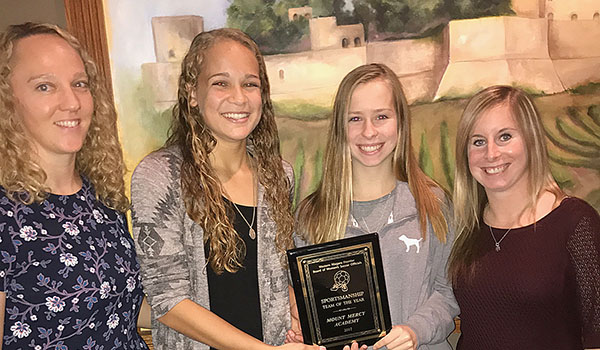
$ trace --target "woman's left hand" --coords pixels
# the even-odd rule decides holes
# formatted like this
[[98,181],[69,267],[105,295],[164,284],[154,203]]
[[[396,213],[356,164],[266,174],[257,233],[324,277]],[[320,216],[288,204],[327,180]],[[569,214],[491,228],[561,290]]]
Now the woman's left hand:
[[303,338],[296,301],[294,292],[293,288],[290,284],[288,287],[290,307],[291,323],[291,328],[286,334],[285,343],[303,343]]
[[346,345],[347,346],[344,346],[343,350],[367,350],[368,346],[363,344],[364,345],[360,346],[360,349],[358,343],[355,341],[353,341],[350,346]]
[[303,343],[303,336],[301,332],[302,331],[294,331],[293,329],[289,329],[286,334],[286,338],[284,342],[287,344],[288,343]]
[[385,337],[374,344],[373,349],[376,350],[381,348],[386,345],[388,350],[417,350],[417,339],[416,335],[413,330],[409,327],[404,325],[396,325],[398,326],[393,326],[391,331]]

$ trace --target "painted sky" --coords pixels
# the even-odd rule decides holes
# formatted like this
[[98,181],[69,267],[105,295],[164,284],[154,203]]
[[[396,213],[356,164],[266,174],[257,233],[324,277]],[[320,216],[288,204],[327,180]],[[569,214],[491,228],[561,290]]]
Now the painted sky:
[[206,30],[224,27],[226,23],[226,10],[230,4],[228,0],[199,0],[195,1],[183,0],[146,0],[142,2],[135,0],[110,0],[105,2],[109,28],[110,51],[121,53],[117,55],[111,55],[111,62],[119,67],[138,70],[140,62],[156,62],[153,43],[151,21],[151,17],[160,16],[197,15],[204,17],[204,25]]

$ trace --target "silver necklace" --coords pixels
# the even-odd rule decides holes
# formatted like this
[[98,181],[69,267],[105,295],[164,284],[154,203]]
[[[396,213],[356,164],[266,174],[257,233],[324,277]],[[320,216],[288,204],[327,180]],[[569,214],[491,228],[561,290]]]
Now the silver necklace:
[[[386,222],[387,221],[383,221],[381,225],[380,225],[376,231],[371,231],[368,226],[364,217],[362,217],[360,218],[366,229],[365,233],[372,233],[376,232],[379,233],[381,229],[385,226]],[[382,221],[383,217],[382,218],[381,217],[379,221]]]
[[495,248],[496,252],[499,252],[501,250],[500,245],[500,244],[502,241],[512,229],[513,228],[509,228],[498,241],[496,239],[491,226],[488,226],[490,231],[490,233],[493,239],[495,244]]
[[[249,236],[252,240],[256,239],[256,232],[253,227],[255,222],[256,212],[256,208],[257,207],[253,206],[252,215],[252,221],[250,224],[248,221],[236,204],[232,199],[231,203],[235,206],[234,207],[248,226],[249,228]],[[254,199],[255,201],[256,197],[255,189],[257,186],[254,179],[254,173],[252,173],[253,191],[253,201]]]
[[[361,226],[352,212],[350,214],[352,220],[357,223],[358,227],[362,230],[367,233],[380,233],[381,229],[390,221],[393,213],[394,205],[395,204],[392,197],[391,191],[383,204],[383,207],[381,211],[382,215],[375,222],[381,222],[377,230],[373,231],[370,230],[364,216],[359,218],[366,229],[366,232]],[[385,208],[388,204],[390,199],[392,199],[392,203],[387,218],[384,214],[388,212]]]
[[252,221],[253,222],[249,223],[236,204],[237,203],[232,202],[235,208],[238,212],[249,228],[249,234],[250,238],[254,240],[256,237],[256,233],[253,227],[255,220],[255,216],[256,207],[253,207]]

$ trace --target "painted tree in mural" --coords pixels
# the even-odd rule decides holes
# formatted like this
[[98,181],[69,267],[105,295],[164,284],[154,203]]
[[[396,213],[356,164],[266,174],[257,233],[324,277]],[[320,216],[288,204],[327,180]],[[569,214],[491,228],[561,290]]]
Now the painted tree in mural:
[[227,10],[227,24],[229,27],[238,28],[250,35],[257,43],[261,47],[261,51],[266,54],[294,51],[292,47],[294,43],[298,43],[302,37],[307,35],[308,31],[308,21],[302,17],[295,21],[289,21],[287,15],[287,9],[291,7],[298,7],[307,5],[307,1],[297,0],[233,0],[230,6]]
[[335,16],[338,24],[363,23],[369,41],[428,36],[453,19],[472,18],[507,14],[511,13],[510,0],[232,0],[227,12],[228,16],[227,26],[238,28],[246,32],[254,38],[266,54],[299,51],[309,48],[300,42],[308,40],[308,22],[303,18],[293,21],[288,20],[287,12],[289,8],[308,6],[312,7],[314,17]]
[[[559,165],[577,168],[583,168],[593,170],[600,173],[600,105],[590,105],[585,113],[574,107],[568,107],[565,114],[557,117],[554,121],[554,126],[545,125],[546,134],[551,143],[557,147],[550,149],[550,157],[552,161]],[[586,200],[596,208],[600,208],[600,189],[596,189],[587,195]]]
[[352,0],[353,8],[353,14],[357,22],[362,22],[367,31],[367,37],[371,40],[390,38],[403,38],[421,36],[426,36],[447,23],[452,19],[475,18],[485,16],[511,14],[510,0]]

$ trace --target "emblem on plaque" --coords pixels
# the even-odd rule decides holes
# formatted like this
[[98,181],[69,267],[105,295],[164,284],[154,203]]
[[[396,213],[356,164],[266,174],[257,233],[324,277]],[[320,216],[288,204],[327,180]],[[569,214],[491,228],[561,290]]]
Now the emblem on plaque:
[[350,274],[343,270],[339,270],[341,271],[338,271],[334,274],[333,279],[334,285],[329,289],[332,291],[336,291],[340,289],[344,292],[348,291],[348,289],[347,285],[349,284],[350,280]]

